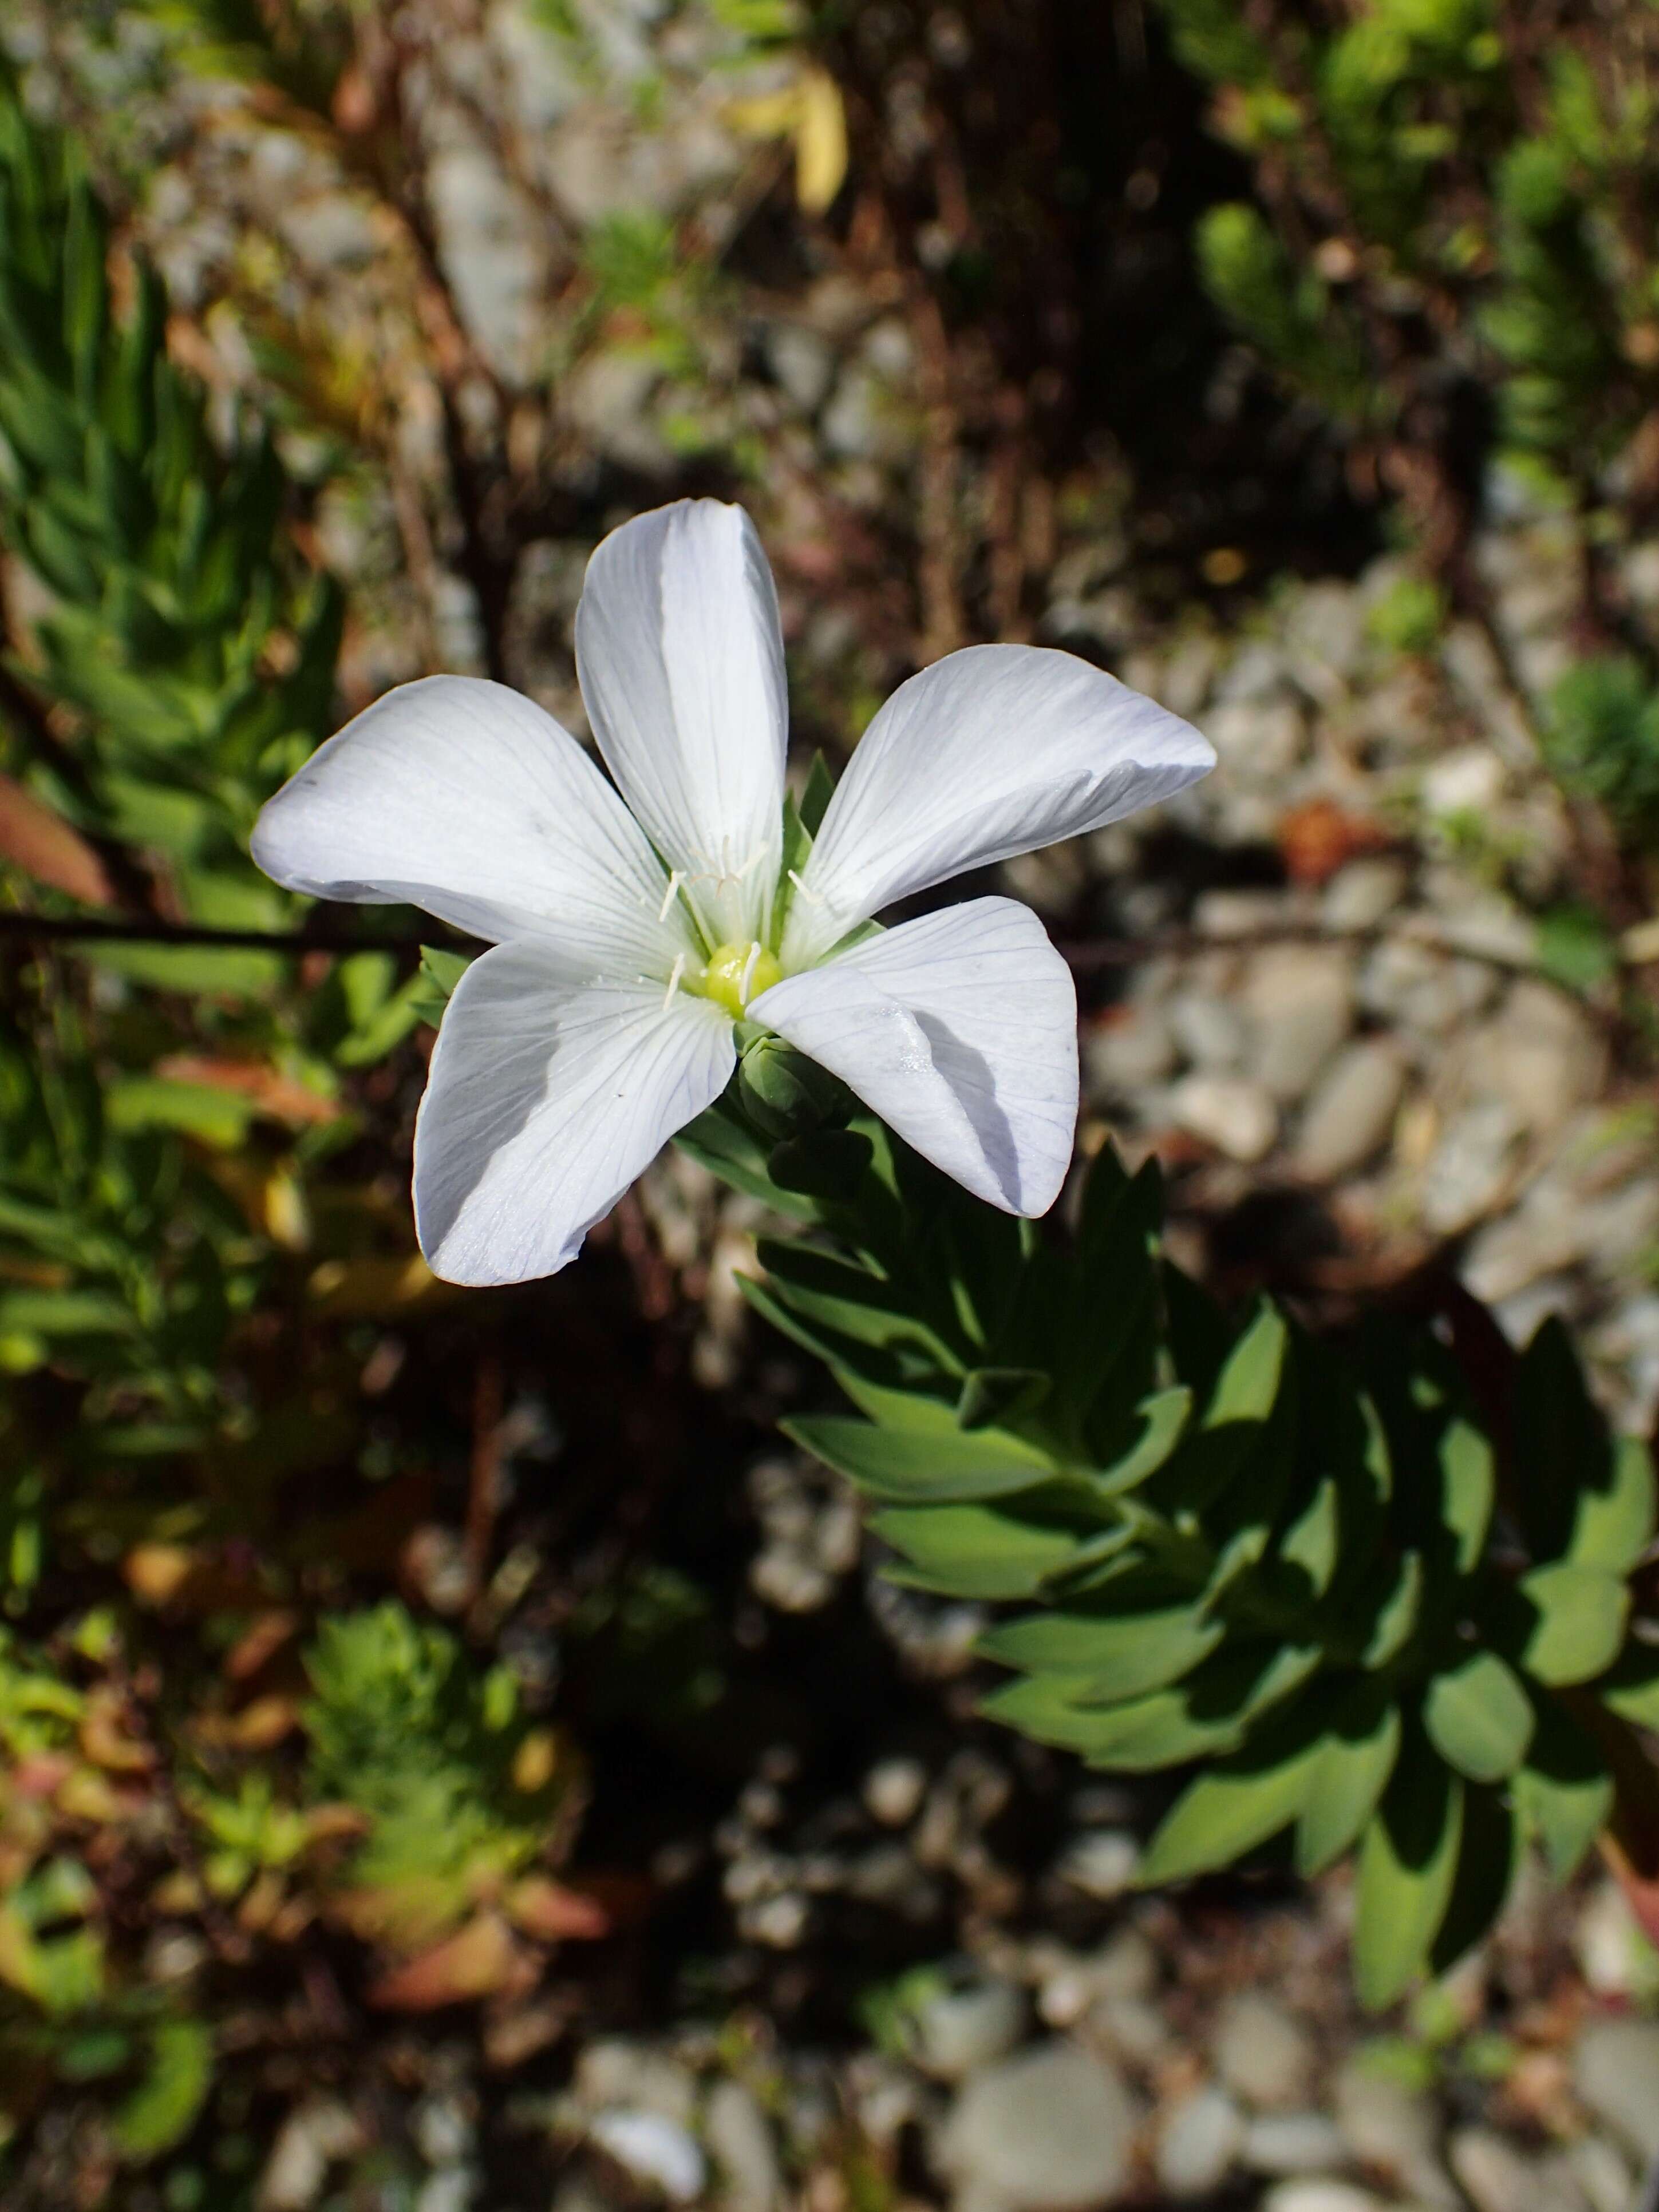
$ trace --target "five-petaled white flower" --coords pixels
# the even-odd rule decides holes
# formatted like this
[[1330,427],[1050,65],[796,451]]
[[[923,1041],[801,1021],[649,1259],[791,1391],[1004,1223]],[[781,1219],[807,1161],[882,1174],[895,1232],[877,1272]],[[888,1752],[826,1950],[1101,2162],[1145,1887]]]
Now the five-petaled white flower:
[[493,944],[462,977],[443,1019],[415,1133],[414,1199],[422,1249],[439,1275],[470,1285],[522,1280],[560,1269],[668,1139],[717,1099],[734,1071],[738,1018],[763,1024],[833,1073],[915,1149],[994,1206],[1036,1216],[1054,1201],[1071,1157],[1079,1092],[1075,1001],[1068,970],[1030,910],[1005,897],[981,897],[877,933],[860,929],[882,909],[945,879],[1112,822],[1180,791],[1213,764],[1207,742],[1182,721],[1079,659],[1057,651],[994,644],[956,652],[905,683],[873,719],[834,793],[804,866],[783,867],[787,703],[783,648],[772,576],[751,522],[740,508],[699,500],[645,514],[612,532],[592,556],[576,619],[582,695],[614,788],[576,740],[527,698],[482,679],[436,676],[393,690],[321,748],[262,811],[252,844],[258,865],[289,888],[330,899],[412,903]]

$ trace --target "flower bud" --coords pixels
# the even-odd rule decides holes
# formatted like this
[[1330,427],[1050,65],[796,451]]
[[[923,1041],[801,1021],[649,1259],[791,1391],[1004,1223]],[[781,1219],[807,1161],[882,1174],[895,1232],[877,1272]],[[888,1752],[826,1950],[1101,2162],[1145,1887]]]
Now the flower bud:
[[824,1127],[845,1124],[857,1107],[852,1094],[838,1079],[776,1036],[764,1035],[749,1046],[739,1062],[738,1085],[743,1107],[761,1133],[778,1142]]

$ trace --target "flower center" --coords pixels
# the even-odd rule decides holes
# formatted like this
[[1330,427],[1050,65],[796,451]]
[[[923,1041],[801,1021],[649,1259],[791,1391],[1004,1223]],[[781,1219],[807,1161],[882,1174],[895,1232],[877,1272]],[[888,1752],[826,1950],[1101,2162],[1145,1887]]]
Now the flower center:
[[776,956],[757,941],[744,943],[727,942],[716,946],[701,971],[685,977],[684,988],[714,1001],[737,1018],[744,1014],[750,1000],[781,980],[783,971]]

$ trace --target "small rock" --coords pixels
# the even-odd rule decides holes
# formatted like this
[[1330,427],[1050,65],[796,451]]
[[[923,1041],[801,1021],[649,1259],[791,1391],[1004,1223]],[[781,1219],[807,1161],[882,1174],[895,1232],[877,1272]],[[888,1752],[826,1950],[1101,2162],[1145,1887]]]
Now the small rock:
[[1566,2148],[1565,2160],[1594,2212],[1629,2212],[1635,2197],[1636,2179],[1621,2152],[1603,2135],[1583,2135]]
[[282,2124],[260,2179],[255,2201],[261,2212],[307,2212],[323,2193],[331,2164],[362,2148],[364,2136],[355,2117],[345,2105],[331,2100],[304,2103],[294,2110]]
[[1441,755],[1423,779],[1422,797],[1428,812],[1441,816],[1473,815],[1488,817],[1502,797],[1504,766],[1498,755],[1487,745],[1475,743]]
[[1337,2077],[1334,2099],[1336,2119],[1354,2157],[1388,2173],[1428,2204],[1452,2206],[1457,2203],[1456,2193],[1441,2166],[1438,2154],[1440,2125],[1435,2106],[1429,2097],[1368,2066],[1362,2056],[1347,2062]]
[[1085,1894],[1106,1902],[1125,1893],[1133,1885],[1141,1854],[1139,1841],[1130,1832],[1119,1829],[1103,1829],[1081,1834],[1068,1847],[1055,1867],[1059,1878]]
[[1153,1006],[1131,1002],[1107,1019],[1091,1025],[1084,1034],[1082,1050],[1087,1090],[1092,1094],[1129,1091],[1162,1080],[1172,1073],[1179,1060],[1176,1043],[1162,1012]]
[[1504,1100],[1527,1126],[1543,1131],[1558,1127],[1577,1105],[1597,1093],[1606,1073],[1607,1054],[1604,1041],[1583,1012],[1562,993],[1538,981],[1525,979],[1513,988],[1499,1013],[1471,1040],[1469,1078],[1476,1094]]
[[1166,2194],[1179,2200],[1207,2197],[1221,2186],[1242,2145],[1245,2124],[1234,2101],[1221,2090],[1211,2085],[1195,2090],[1170,2107],[1164,2118],[1158,2142],[1155,2163],[1158,2181]]
[[928,1778],[926,1768],[916,1759],[899,1757],[882,1760],[870,1769],[864,1780],[862,1793],[866,1807],[875,1820],[890,1827],[903,1827],[915,1817],[925,1796]]
[[1659,2159],[1659,2021],[1627,2018],[1591,2020],[1579,2033],[1573,2057],[1573,2084],[1579,2099],[1645,2165]]
[[1212,2057],[1221,2080],[1244,2101],[1261,2109],[1292,2107],[1304,2101],[1312,2081],[1316,2051],[1309,2030],[1275,2000],[1257,1991],[1246,1990],[1229,1997],[1222,2007],[1213,2040]]
[[1143,1998],[1108,1996],[1097,1999],[1088,2011],[1089,2027],[1131,2065],[1149,2069],[1170,2051],[1175,2038],[1160,2008]]
[[1389,2212],[1382,2200],[1367,2191],[1343,2179],[1322,2176],[1282,2181],[1271,2190],[1261,2203],[1261,2212]]
[[1224,769],[1236,776],[1259,782],[1281,777],[1295,766],[1302,752],[1304,733],[1302,714],[1294,702],[1282,697],[1257,700],[1230,699],[1206,710],[1201,723]]
[[800,324],[788,323],[775,325],[767,332],[764,346],[768,364],[781,387],[800,411],[813,412],[825,398],[834,377],[836,364],[833,350],[819,333]]
[[1172,994],[1164,1010],[1170,1030],[1180,1049],[1190,1064],[1205,1071],[1237,1070],[1244,1056],[1248,1038],[1245,1023],[1237,1007],[1230,1001],[1208,992],[1188,988]]
[[1182,1079],[1170,1095],[1170,1109],[1177,1125],[1234,1160],[1248,1164],[1261,1159],[1272,1148],[1277,1133],[1278,1115],[1271,1097],[1261,1085],[1242,1076],[1195,1073]]
[[1401,861],[1382,857],[1366,857],[1349,862],[1326,884],[1322,898],[1322,920],[1332,931],[1357,932],[1375,928],[1402,902],[1409,878]]
[[1499,1100],[1486,1099],[1468,1106],[1457,1115],[1441,1137],[1424,1173],[1419,1206],[1425,1226],[1439,1235],[1451,1235],[1467,1227],[1497,1204],[1507,1184],[1515,1151],[1522,1127],[1512,1107]]
[[1579,1916],[1576,1943],[1580,1968],[1589,1988],[1600,1996],[1609,1997],[1653,1996],[1659,1994],[1655,1985],[1653,1955],[1624,1893],[1616,1882],[1608,1877],[1596,1886]]
[[1540,2160],[1534,2153],[1525,2153],[1491,2128],[1472,2127],[1458,2130],[1450,2140],[1448,2156],[1455,2176],[1479,2212],[1587,2212],[1586,2199],[1570,2173],[1564,2173],[1557,2162]]
[[637,2179],[652,2185],[675,2202],[689,2202],[701,2194],[707,2181],[707,2163],[700,2146],[686,2128],[657,2112],[635,2108],[611,2107],[597,2114],[588,2125],[588,2137]]
[[658,2114],[684,2128],[690,2125],[695,2105],[695,2083],[689,2071],[660,2051],[617,2036],[592,2041],[580,2053],[572,2088],[578,2103],[588,2112],[611,2107],[635,2108]]
[[1000,2062],[970,2081],[960,2092],[938,2140],[937,2163],[963,2198],[997,2202],[1010,2212],[1084,2212],[1116,2202],[1129,2180],[1137,2112],[1117,2071],[1073,2043],[1054,2039]]
[[1388,1139],[1404,1092],[1407,1070],[1398,1049],[1389,1041],[1368,1038],[1345,1049],[1316,1087],[1306,1108],[1295,1150],[1296,1165],[1309,1178],[1324,1182],[1350,1172],[1370,1158]]
[[921,2069],[941,2081],[959,2081],[1007,2055],[1020,2043],[1029,2022],[1029,2005],[1024,1990],[1003,1979],[988,1979],[962,1989],[945,1990],[921,2002],[911,2022],[911,2052]]
[[1340,2166],[1347,2155],[1345,2141],[1334,2122],[1323,2112],[1306,2112],[1261,2114],[1248,2124],[1241,2148],[1241,2161],[1252,2171],[1267,2175],[1296,2175],[1321,2172]]
[[1352,1026],[1354,994],[1352,964],[1344,952],[1328,947],[1289,945],[1266,949],[1253,958],[1244,987],[1243,1000],[1253,1020],[1254,1036],[1248,1070],[1282,1104],[1300,1097]]
[[781,2195],[781,2175],[770,2127],[757,2098],[739,2082],[728,2079],[719,2081],[709,2094],[704,2120],[704,2137],[720,2173],[720,2202],[728,2212],[772,2212]]

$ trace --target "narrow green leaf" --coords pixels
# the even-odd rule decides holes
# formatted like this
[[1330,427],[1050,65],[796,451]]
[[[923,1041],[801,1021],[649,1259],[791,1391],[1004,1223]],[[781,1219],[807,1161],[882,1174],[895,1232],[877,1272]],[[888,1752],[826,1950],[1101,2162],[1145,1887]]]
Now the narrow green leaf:
[[1431,1740],[1449,1765],[1474,1782],[1495,1783],[1511,1776],[1524,1758],[1534,1732],[1534,1707],[1522,1685],[1502,1659],[1491,1651],[1475,1651],[1451,1670],[1435,1676],[1425,1698],[1424,1722]]
[[1425,1965],[1449,1902],[1457,1870],[1465,1788],[1419,1736],[1405,1748],[1376,1814],[1365,1830],[1359,1858],[1353,1949],[1357,1993],[1367,2009],[1379,2009],[1399,1997]]
[[787,1218],[811,1222],[817,1219],[817,1208],[811,1199],[779,1189],[766,1170],[766,1152],[736,1121],[716,1103],[678,1132],[674,1141],[686,1154],[721,1181]]
[[994,1692],[981,1702],[981,1711],[1042,1741],[1077,1752],[1097,1765],[1125,1771],[1152,1771],[1231,1749],[1239,1740],[1243,1724],[1234,1716],[1194,1712],[1185,1689],[1166,1690],[1113,1705],[1083,1705],[1076,1701],[1077,1678],[1033,1675]]
[[1141,1592],[1168,1591],[1168,1583],[1143,1575],[1122,1579],[1115,1590],[1109,1586],[1096,1607],[1073,1604],[1063,1609],[1036,1613],[996,1626],[981,1640],[980,1648],[988,1656],[1021,1668],[1076,1675],[1079,1692],[1098,1699],[1126,1699],[1174,1683],[1199,1666],[1222,1642],[1224,1630],[1191,1605],[1134,1604]]
[[1575,1565],[1599,1568],[1620,1575],[1630,1573],[1653,1540],[1656,1511],[1656,1477],[1651,1453],[1642,1439],[1626,1436],[1613,1440],[1606,1489],[1583,1488],[1566,1557]]
[[1203,1416],[1203,1426],[1210,1431],[1234,1425],[1264,1425],[1273,1413],[1279,1390],[1289,1342],[1289,1331],[1282,1315],[1265,1299],[1222,1366]]
[[1408,1551],[1400,1559],[1392,1577],[1379,1583],[1380,1598],[1369,1637],[1359,1655],[1361,1665],[1371,1669],[1384,1668],[1402,1650],[1418,1626],[1422,1606],[1425,1572],[1420,1554]]
[[1442,1516],[1455,1540],[1455,1562],[1459,1575],[1471,1574],[1482,1556],[1493,1506],[1496,1488],[1493,1455],[1488,1440],[1467,1420],[1452,1420],[1443,1435],[1439,1453],[1442,1478]]
[[1319,1764],[1298,1823],[1296,1849],[1297,1869],[1305,1878],[1319,1873],[1352,1848],[1370,1820],[1394,1771],[1401,1736],[1401,1713],[1382,1685],[1370,1678],[1360,1678],[1346,1687],[1331,1717]]
[[1518,1866],[1522,1832],[1514,1811],[1502,1792],[1489,1787],[1465,1787],[1456,1868],[1446,1908],[1429,1951],[1428,1966],[1436,1975],[1446,1974],[1487,1934],[1508,1899]]
[[1154,1835],[1136,1875],[1139,1886],[1147,1887],[1184,1879],[1231,1863],[1286,1826],[1301,1813],[1319,1768],[1321,1746],[1316,1741],[1274,1765],[1242,1765],[1238,1758],[1198,1778],[1178,1799]]
[[984,1367],[970,1370],[963,1381],[957,1416],[962,1429],[970,1431],[1018,1418],[1039,1406],[1048,1394],[1049,1378],[1045,1371],[1030,1368]]
[[1551,1687],[1589,1681],[1610,1667],[1622,1649],[1630,1600],[1629,1588],[1620,1577],[1601,1570],[1564,1562],[1537,1567],[1498,1594],[1491,1610],[1492,1638],[1533,1677]]
[[1340,1533],[1340,1491],[1336,1480],[1328,1477],[1318,1484],[1312,1497],[1277,1545],[1277,1557],[1305,1577],[1309,1598],[1322,1597],[1328,1587],[1337,1563]]
[[1633,1640],[1605,1677],[1595,1684],[1595,1693],[1611,1711],[1638,1726],[1659,1731],[1659,1646]]
[[912,1313],[898,1288],[867,1267],[800,1242],[763,1238],[757,1249],[772,1294],[800,1317],[861,1342],[888,1349],[907,1340],[926,1352],[930,1361],[948,1370],[956,1364],[951,1355],[927,1322]]
[[1079,1539],[1071,1529],[1021,1519],[981,1504],[892,1508],[873,1516],[872,1531],[904,1556],[909,1565],[884,1570],[890,1580],[949,1595],[990,1600],[1030,1597],[1046,1578],[1061,1570],[1076,1554]]
[[886,1430],[870,1422],[832,1416],[796,1418],[780,1424],[785,1434],[809,1452],[848,1478],[871,1497],[898,1504],[976,1501],[1018,1492],[1054,1479],[1054,1468],[1033,1450],[1005,1436],[967,1434],[927,1437],[906,1430]]
[[1611,1816],[1614,1793],[1613,1778],[1598,1746],[1588,1731],[1568,1718],[1553,1698],[1540,1698],[1534,1734],[1525,1763],[1512,1782],[1512,1802],[1526,1832],[1539,1839],[1554,1879],[1564,1882],[1575,1873]]
[[1165,1464],[1187,1428],[1193,1406],[1192,1392],[1185,1385],[1178,1385],[1144,1398],[1134,1410],[1141,1431],[1123,1454],[1107,1466],[1091,1471],[1092,1486],[1103,1496],[1114,1497],[1136,1487]]
[[822,750],[817,749],[814,753],[799,805],[799,817],[810,839],[817,837],[835,787],[835,780]]

